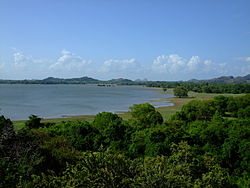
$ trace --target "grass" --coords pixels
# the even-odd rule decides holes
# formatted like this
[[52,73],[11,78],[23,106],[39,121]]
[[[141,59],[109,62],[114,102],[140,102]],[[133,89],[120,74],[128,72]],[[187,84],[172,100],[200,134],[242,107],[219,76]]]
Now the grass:
[[21,120],[19,121],[13,121],[13,123],[15,131],[18,131],[25,127],[25,120]]
[[[168,101],[173,104],[175,104],[172,106],[160,107],[157,109],[161,114],[163,116],[164,120],[168,120],[172,115],[181,110],[182,106],[186,104],[192,100],[198,99],[199,100],[213,99],[216,96],[222,95],[225,96],[242,96],[245,94],[215,94],[201,93],[189,92],[188,94],[189,96],[184,98],[172,97],[173,98],[162,99],[160,100]],[[173,94],[173,91],[167,91],[166,94]],[[162,91],[161,91],[162,93],[164,92]]]
[[[188,95],[190,96],[183,98],[174,97],[170,98],[164,98],[156,101],[168,101],[174,105],[172,106],[160,107],[156,109],[161,113],[162,117],[163,115],[164,120],[168,120],[172,115],[181,110],[182,106],[195,99],[202,100],[215,98],[213,97],[221,95],[228,96],[242,96],[245,94],[215,94],[201,93],[189,92]],[[62,121],[72,121],[83,120],[92,122],[93,121],[95,116],[93,115],[80,115],[78,116],[70,116],[62,118],[50,119],[42,119],[41,123],[45,123],[49,122],[52,123],[56,123]],[[25,120],[20,120],[22,121],[13,121],[16,132],[17,131],[21,129],[25,126]],[[129,112],[118,112],[120,113],[116,113],[125,120],[127,120],[131,118],[131,116]],[[156,91],[154,92],[158,92],[166,94],[173,94],[173,90],[170,90],[166,92],[160,91]]]
[[66,116],[63,118],[46,119],[42,119],[42,121],[40,122],[45,123],[51,122],[49,123],[54,123],[62,121],[70,121],[74,120],[75,121],[79,120],[79,121],[83,120],[92,122],[93,121],[95,116],[93,115],[80,115],[76,116]]
[[[78,116],[69,116],[62,118],[47,119],[43,119],[42,118],[41,123],[55,123],[63,121],[78,121],[83,120],[91,122],[93,121],[95,116],[93,115],[80,115]],[[25,121],[27,120],[20,120],[16,121],[13,121],[14,127],[16,132],[17,131],[18,131],[24,127],[25,127]]]

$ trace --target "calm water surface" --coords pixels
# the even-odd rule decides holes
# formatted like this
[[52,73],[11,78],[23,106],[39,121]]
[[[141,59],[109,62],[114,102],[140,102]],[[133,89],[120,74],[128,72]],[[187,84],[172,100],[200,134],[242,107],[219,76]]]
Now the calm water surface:
[[[34,114],[44,118],[55,118],[73,115],[93,115],[103,111],[115,112],[120,111],[127,111],[130,105],[148,102],[151,100],[158,100],[156,99],[171,97],[171,95],[157,93],[153,92],[157,89],[152,89],[135,86],[100,87],[93,85],[16,85],[0,84],[0,114],[4,115],[12,120],[19,120],[28,119],[29,114]],[[152,103],[155,107],[171,105],[171,104],[165,101]]]

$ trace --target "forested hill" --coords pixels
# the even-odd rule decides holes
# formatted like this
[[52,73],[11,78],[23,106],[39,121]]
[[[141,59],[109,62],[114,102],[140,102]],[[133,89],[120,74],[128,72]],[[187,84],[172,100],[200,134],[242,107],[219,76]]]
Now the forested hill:
[[231,76],[223,76],[216,78],[205,80],[200,80],[194,79],[187,81],[190,82],[199,82],[214,83],[250,83],[250,74],[249,74],[245,76],[240,77],[242,76],[235,77]]
[[84,84],[91,83],[93,84],[101,82],[99,80],[87,77],[75,78],[68,78],[70,79],[59,78],[49,77],[41,80],[36,80],[35,79],[33,80],[0,80],[0,83],[3,84]]
[[135,82],[131,80],[127,79],[119,78],[120,79],[115,79],[104,81],[88,77],[84,76],[86,77],[74,78],[70,78],[66,79],[62,78],[49,77],[41,80],[0,80],[0,84],[127,84],[135,84]]
[[88,77],[73,78],[65,79],[59,78],[49,77],[40,81],[45,84],[47,84],[55,83],[56,84],[65,83],[69,84],[67,83],[71,84],[86,83],[98,83],[101,81],[99,80]]
[[[133,81],[129,79],[122,78],[107,80],[100,80],[84,76],[85,77],[75,78],[61,78],[49,77],[44,79],[38,80],[40,79],[34,79],[26,80],[28,79],[22,80],[6,80],[0,79],[0,84],[111,84],[130,85],[154,85],[152,86],[161,85],[167,81],[149,81],[145,80],[143,81],[137,80]],[[232,77],[234,76],[224,76],[207,80],[200,80],[194,79],[187,81],[178,81],[168,82],[171,83],[175,83],[179,82],[186,83],[184,82],[193,83],[250,83],[250,74],[249,74],[245,76]]]

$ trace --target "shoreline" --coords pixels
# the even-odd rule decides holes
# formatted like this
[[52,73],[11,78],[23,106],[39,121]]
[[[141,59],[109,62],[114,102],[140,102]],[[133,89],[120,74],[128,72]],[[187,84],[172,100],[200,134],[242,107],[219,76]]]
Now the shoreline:
[[[98,108],[92,108],[90,103],[86,102],[86,105],[81,105],[83,108],[83,110],[79,109],[80,110],[66,110],[64,106],[69,105],[68,102],[63,103],[63,110],[60,111],[59,105],[57,105],[58,110],[53,112],[53,108],[51,108],[47,111],[43,111],[46,109],[46,105],[52,107],[51,103],[42,104],[40,109],[40,98],[37,98],[39,102],[31,100],[32,103],[26,102],[27,106],[31,106],[35,110],[28,111],[24,111],[25,113],[16,114],[12,113],[16,110],[13,106],[19,102],[8,102],[12,105],[11,107],[7,106],[8,105],[4,106],[4,99],[3,102],[3,109],[7,108],[5,111],[1,111],[3,115],[15,122],[26,121],[28,120],[30,115],[33,114],[41,118],[46,121],[50,120],[53,121],[56,119],[64,120],[71,119],[93,119],[92,117],[100,112],[105,111],[109,111],[113,113],[121,113],[120,110],[122,110],[122,113],[129,111],[129,107],[135,104],[149,102],[147,103],[154,102],[154,99],[161,99],[166,97],[162,94],[158,94],[160,88],[156,88],[152,89],[148,88],[144,88],[144,86],[140,85],[132,85],[134,86],[126,85],[120,85],[116,87],[114,93],[117,95],[121,91],[123,96],[129,96],[124,98],[124,100],[119,102],[110,102],[115,105],[109,105],[107,108],[104,103],[105,101],[100,104],[97,104]],[[83,88],[78,89],[78,85],[68,84],[64,86],[72,86],[73,90],[77,86],[76,91],[84,91],[89,89],[89,87],[92,92],[92,86],[94,87],[93,91],[100,93],[104,92],[109,94],[109,93],[113,92],[112,88],[104,88],[100,88],[95,84],[83,84]],[[39,87],[40,89],[40,84],[34,84],[38,86],[36,86],[29,84],[25,84],[24,88],[26,91],[26,86],[28,87],[28,91],[35,87],[37,91]],[[85,104],[84,101],[88,100],[84,95],[78,94],[76,95],[72,95],[73,97],[76,96],[77,100],[84,98],[84,100],[81,100],[82,104]],[[125,88],[130,87],[132,92],[138,90],[138,94],[131,95],[131,99],[127,99],[131,94],[127,91],[131,91]],[[54,91],[53,87],[48,86],[46,85],[50,92]],[[63,86],[61,90],[69,90],[68,87]],[[98,102],[101,95],[100,94],[93,98],[98,98]],[[13,89],[13,87],[7,85],[7,89],[10,87],[11,92]],[[20,91],[23,87],[22,84],[17,84],[21,86]],[[74,104],[75,104],[73,99],[72,101],[68,100]],[[87,109],[88,105],[90,108]],[[144,93],[146,93],[144,98]],[[37,110],[34,108],[36,106]],[[132,98],[135,96],[135,99]]]
[[[91,115],[72,115],[61,115],[63,116],[56,118],[58,117],[52,118],[43,118],[42,117],[41,122],[52,122],[65,121],[84,120],[88,121],[92,121],[94,118],[98,113],[97,114]],[[176,105],[172,103],[167,99],[171,99],[169,98],[160,98],[162,99],[157,99],[148,101],[147,103],[155,103],[164,101],[169,103],[171,105],[162,106],[158,107],[154,107],[156,108],[156,110],[161,108],[165,108]],[[125,120],[129,119],[130,115],[129,114],[129,108],[128,111],[117,111],[111,112],[115,114],[116,114],[121,117],[125,119]],[[27,121],[28,119],[24,120],[13,120],[14,123],[23,122]],[[101,113],[100,111],[99,113]]]
[[[75,114],[77,115],[72,114],[66,115],[68,114],[63,114],[59,116],[55,117],[42,117],[38,115],[41,119],[41,122],[51,122],[68,121],[81,120],[92,121],[96,115],[103,111],[101,111],[95,114]],[[160,98],[156,99],[152,99],[145,102],[145,103],[149,103],[153,105],[155,105],[151,103],[157,103],[162,101],[167,102],[167,105],[163,107],[165,107],[170,106],[175,104],[168,104],[169,102],[168,98],[165,97],[167,97],[171,98],[173,96],[166,96],[162,95]],[[116,114],[125,119],[129,119],[130,118],[129,111],[129,107],[127,110],[117,111],[109,111]],[[152,88],[146,87],[140,85],[136,85],[131,87],[135,87],[151,89],[150,93],[155,93],[166,94],[159,90],[161,90],[161,88],[157,88],[153,87]],[[27,116],[27,119],[19,119],[11,120],[15,123],[22,123],[28,120],[29,119]],[[159,107],[158,108],[156,104],[155,107],[156,109],[162,107],[164,106],[162,105]],[[133,103],[136,104],[142,104],[140,103]],[[89,85],[93,85],[95,84],[91,84]],[[133,105],[132,103],[131,106]],[[124,87],[126,87],[125,85]]]
[[[158,99],[159,100],[164,101],[168,101],[168,102],[173,104],[174,105],[170,106],[159,107],[155,109],[159,112],[160,112],[164,120],[164,121],[169,120],[172,115],[181,110],[182,106],[186,104],[192,100],[205,100],[215,98],[213,97],[221,95],[226,96],[242,96],[246,94],[213,94],[201,93],[189,92],[189,97],[184,98],[180,98],[174,97]],[[55,123],[62,121],[82,121],[80,120],[90,121],[90,122],[94,120],[95,115],[78,115],[74,116],[70,116],[62,118],[54,118],[42,119],[41,122],[46,123],[48,122]],[[116,111],[118,112],[113,112],[117,114],[117,115],[125,120],[127,120],[132,117],[131,116],[129,112],[130,111]],[[16,131],[19,130],[25,126],[24,122],[28,120],[14,120],[16,121],[12,121],[14,125]],[[173,94],[173,91],[167,91],[169,92],[164,92],[167,94]]]

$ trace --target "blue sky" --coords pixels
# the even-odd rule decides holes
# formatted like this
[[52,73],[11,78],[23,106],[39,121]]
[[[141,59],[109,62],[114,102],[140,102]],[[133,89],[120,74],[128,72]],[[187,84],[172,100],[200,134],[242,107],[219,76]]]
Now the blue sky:
[[168,80],[186,80],[194,78],[203,79],[225,75],[242,76],[250,73],[250,0],[244,0],[124,0],[0,0],[0,79],[38,79],[50,76],[65,78],[87,76],[105,80],[122,77],[131,79]]

